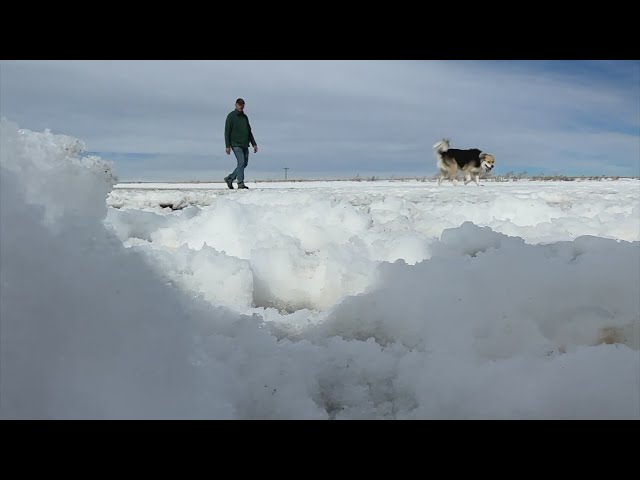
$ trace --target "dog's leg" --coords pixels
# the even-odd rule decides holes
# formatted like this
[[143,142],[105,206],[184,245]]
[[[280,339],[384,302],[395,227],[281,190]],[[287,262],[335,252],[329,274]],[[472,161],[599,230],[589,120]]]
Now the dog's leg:
[[467,172],[466,171],[465,176],[464,185],[466,185],[471,182],[471,174]]
[[441,167],[440,166],[438,181],[438,185],[441,185],[442,181],[447,178],[449,177],[449,172],[445,169]]
[[459,173],[459,168],[458,170],[457,165],[453,164],[449,173],[449,177],[451,181],[454,186],[457,186],[457,177]]
[[480,186],[484,186],[485,185],[481,185],[478,183],[479,177],[479,176],[477,173],[474,177],[474,182],[475,180],[476,185]]

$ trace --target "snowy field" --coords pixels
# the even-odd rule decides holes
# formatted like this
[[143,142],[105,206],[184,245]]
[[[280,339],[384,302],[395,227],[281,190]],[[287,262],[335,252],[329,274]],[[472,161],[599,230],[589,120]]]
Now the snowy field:
[[247,183],[249,191],[229,191],[224,184],[118,184],[107,161],[82,155],[82,142],[66,136],[24,131],[3,119],[1,154],[1,410],[2,418],[429,419],[640,419],[640,181],[632,179],[564,182],[485,182],[482,187],[416,181]]

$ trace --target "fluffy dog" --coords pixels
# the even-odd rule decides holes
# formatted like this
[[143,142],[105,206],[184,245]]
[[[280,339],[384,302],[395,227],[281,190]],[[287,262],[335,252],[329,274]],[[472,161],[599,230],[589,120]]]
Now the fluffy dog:
[[477,148],[464,150],[450,148],[450,142],[446,138],[433,145],[439,171],[438,184],[440,185],[443,179],[448,178],[455,185],[457,184],[456,177],[460,171],[464,173],[465,180],[464,185],[469,184],[472,176],[477,186],[481,186],[478,182],[480,172],[490,172],[494,168],[495,159],[493,155],[483,152]]

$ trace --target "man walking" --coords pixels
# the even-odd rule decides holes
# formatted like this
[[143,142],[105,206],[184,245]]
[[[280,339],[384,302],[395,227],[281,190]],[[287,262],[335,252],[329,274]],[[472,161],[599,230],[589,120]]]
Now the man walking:
[[248,164],[249,152],[250,143],[254,149],[254,153],[257,153],[258,147],[252,132],[248,117],[244,112],[245,102],[242,98],[238,98],[235,103],[235,109],[227,115],[225,125],[225,149],[228,156],[232,149],[237,160],[237,166],[233,172],[224,179],[229,189],[233,189],[233,181],[237,179],[238,189],[248,189],[244,183],[244,171]]

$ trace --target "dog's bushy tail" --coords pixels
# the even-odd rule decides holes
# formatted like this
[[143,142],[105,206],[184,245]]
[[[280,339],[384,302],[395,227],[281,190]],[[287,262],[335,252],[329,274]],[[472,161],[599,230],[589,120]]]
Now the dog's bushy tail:
[[447,139],[443,138],[442,140],[433,145],[434,150],[435,149],[436,153],[441,153],[445,152],[449,149],[450,145],[450,143],[449,139]]
[[[437,166],[441,173],[447,173],[447,168],[444,161],[442,154],[448,150],[450,145],[449,139],[442,138],[442,140],[433,145],[434,151],[435,156],[437,160]],[[439,182],[441,182],[442,178],[441,176]]]

